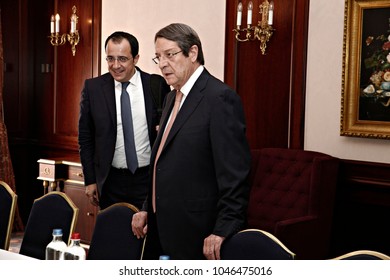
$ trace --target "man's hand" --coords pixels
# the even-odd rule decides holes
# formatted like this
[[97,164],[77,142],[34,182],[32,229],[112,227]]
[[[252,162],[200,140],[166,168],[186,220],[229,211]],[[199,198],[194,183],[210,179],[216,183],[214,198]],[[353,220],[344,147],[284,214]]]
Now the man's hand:
[[99,206],[99,202],[97,190],[97,184],[91,184],[86,186],[85,193],[89,200],[91,204],[95,206]]
[[147,232],[147,212],[145,211],[141,211],[139,212],[134,214],[133,216],[131,226],[132,224],[132,230],[134,234],[138,239],[143,238],[144,238]]
[[225,237],[223,237],[212,234],[211,235],[204,239],[204,242],[203,253],[208,260],[220,260],[220,252],[221,246],[223,242],[225,239]]

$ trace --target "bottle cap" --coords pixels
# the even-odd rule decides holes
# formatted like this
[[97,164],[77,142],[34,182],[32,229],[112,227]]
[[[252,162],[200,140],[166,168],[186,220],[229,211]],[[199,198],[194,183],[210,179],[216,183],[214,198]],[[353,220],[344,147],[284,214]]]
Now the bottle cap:
[[62,234],[62,229],[53,229],[53,233],[51,234],[56,235],[62,235],[63,233]]
[[72,233],[71,238],[72,239],[80,239],[80,233],[74,232],[76,233]]

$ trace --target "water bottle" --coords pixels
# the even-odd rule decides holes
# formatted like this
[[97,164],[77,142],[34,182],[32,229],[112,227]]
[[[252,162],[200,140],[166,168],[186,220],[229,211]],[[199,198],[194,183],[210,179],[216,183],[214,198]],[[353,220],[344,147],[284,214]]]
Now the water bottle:
[[63,258],[64,251],[65,251],[67,247],[66,243],[62,240],[62,229],[53,229],[53,238],[51,242],[47,245],[46,250],[45,259],[48,260],[62,260]]
[[159,260],[170,260],[170,256],[168,255],[160,255],[159,258]]
[[64,254],[64,259],[67,260],[85,260],[86,258],[86,253],[84,248],[80,246],[80,234],[78,233],[74,233],[71,235],[71,239],[69,247],[66,250]]

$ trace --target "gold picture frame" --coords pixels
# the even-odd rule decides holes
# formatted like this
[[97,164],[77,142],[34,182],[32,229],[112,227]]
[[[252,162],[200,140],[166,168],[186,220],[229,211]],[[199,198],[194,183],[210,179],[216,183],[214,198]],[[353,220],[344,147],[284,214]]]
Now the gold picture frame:
[[343,66],[340,135],[347,136],[386,139],[390,139],[390,49],[385,50],[390,46],[390,0],[345,0],[344,34],[343,55]]

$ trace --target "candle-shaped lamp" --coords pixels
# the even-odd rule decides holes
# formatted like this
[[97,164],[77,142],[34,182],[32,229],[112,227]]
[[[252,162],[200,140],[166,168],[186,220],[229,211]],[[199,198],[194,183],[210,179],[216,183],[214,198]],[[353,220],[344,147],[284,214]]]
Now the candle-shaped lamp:
[[73,13],[70,19],[70,24],[71,24],[70,28],[70,32],[72,35],[75,31],[75,24],[76,24],[74,15]]
[[53,33],[54,33],[54,29],[55,23],[54,25],[55,19],[54,15],[51,16],[50,27],[50,32]]
[[60,17],[58,13],[57,13],[55,17],[55,32],[58,33],[59,33],[59,27]]
[[249,27],[252,23],[252,16],[253,4],[251,0],[248,5],[247,18],[247,24]]
[[268,23],[268,25],[272,25],[273,23],[273,17],[274,7],[274,3],[272,0],[269,5]]
[[76,10],[77,12],[76,6],[73,6],[72,8],[72,12],[73,12],[70,18],[71,24],[71,26],[70,33],[73,34],[77,32],[77,28],[78,16],[76,14]]
[[241,26],[242,16],[242,10],[243,6],[241,2],[238,4],[237,11],[237,27],[239,28]]

